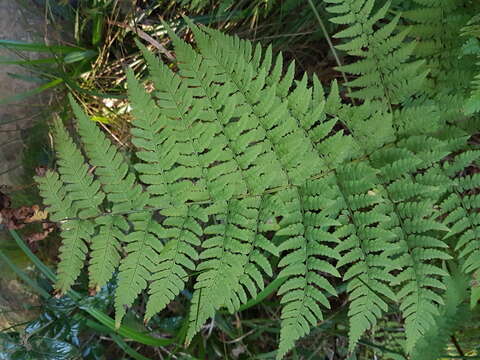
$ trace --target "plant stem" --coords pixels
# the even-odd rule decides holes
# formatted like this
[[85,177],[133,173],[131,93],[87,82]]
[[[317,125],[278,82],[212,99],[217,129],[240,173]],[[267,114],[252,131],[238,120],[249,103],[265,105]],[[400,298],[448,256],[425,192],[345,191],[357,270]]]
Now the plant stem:
[[[320,16],[315,6],[312,1],[313,0],[308,0],[308,2],[313,11],[316,18],[321,29],[330,48],[334,57],[338,67],[342,67],[342,64],[333,44],[326,28],[323,21]],[[348,81],[346,74],[342,71],[342,70],[338,70],[341,72],[345,85]],[[347,85],[347,90],[350,95],[351,93],[350,87],[348,87]]]
[[465,356],[465,355],[456,338],[455,335],[451,335],[451,340],[460,356]]

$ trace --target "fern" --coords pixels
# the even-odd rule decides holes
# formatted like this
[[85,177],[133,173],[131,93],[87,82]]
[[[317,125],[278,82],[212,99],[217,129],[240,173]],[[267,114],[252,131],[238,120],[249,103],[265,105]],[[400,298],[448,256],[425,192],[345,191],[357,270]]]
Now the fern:
[[410,95],[418,93],[422,86],[423,80],[426,74],[419,71],[423,61],[408,61],[415,47],[415,43],[404,41],[408,34],[409,29],[397,33],[400,16],[397,16],[379,29],[375,29],[376,23],[384,18],[389,8],[389,2],[372,14],[374,4],[374,0],[352,0],[348,1],[340,0],[326,0],[333,5],[326,9],[336,15],[329,21],[349,26],[335,35],[336,38],[349,38],[349,42],[337,46],[337,48],[347,52],[351,55],[360,57],[361,60],[349,65],[341,66],[340,70],[356,75],[356,79],[351,81],[346,85],[359,89],[353,92],[352,96],[360,99],[371,100],[375,99],[387,102],[389,106],[405,101]]
[[404,13],[404,17],[411,22],[411,35],[419,40],[415,52],[420,57],[427,60],[427,66],[430,70],[431,88],[445,84],[449,85],[440,87],[444,91],[454,87],[458,91],[464,90],[471,80],[472,74],[472,57],[461,58],[459,57],[462,40],[459,35],[462,28],[478,9],[478,5],[462,0],[413,0],[414,5],[413,9]]
[[[480,38],[480,28],[479,23],[480,17],[477,15],[472,17],[464,28],[462,28],[462,35],[469,37],[462,49],[464,56],[477,56],[477,61],[480,54],[479,40]],[[466,101],[464,107],[464,112],[468,115],[478,112],[480,109],[480,75],[478,72],[479,61],[477,63],[476,75],[471,82],[471,90],[470,95]]]
[[434,360],[442,357],[447,341],[461,325],[464,322],[468,322],[468,317],[472,315],[465,303],[468,285],[468,280],[466,276],[458,272],[454,272],[452,277],[448,278],[444,305],[440,307],[439,314],[430,328],[426,331],[425,335],[418,343],[412,352],[411,360]]
[[458,238],[455,245],[455,249],[458,253],[459,258],[465,260],[462,264],[462,269],[467,273],[471,273],[480,269],[480,233],[478,227],[480,223],[480,217],[478,211],[478,205],[480,201],[480,196],[475,192],[480,186],[480,177],[478,173],[458,176],[458,173],[467,167],[472,165],[480,159],[480,153],[478,150],[470,150],[457,155],[451,162],[444,164],[446,174],[449,176],[449,182],[453,192],[442,202],[442,210],[445,215],[444,223],[449,227],[449,231],[444,238],[449,238],[453,236]]
[[60,177],[55,173],[50,173],[39,179],[41,193],[50,207],[49,211],[53,214],[52,220],[68,219],[62,223],[62,233],[63,240],[59,256],[61,260],[58,269],[58,280],[55,288],[62,294],[71,287],[82,270],[87,251],[87,244],[91,239],[95,228],[93,222],[87,218],[100,214],[99,205],[103,202],[104,195],[100,190],[100,184],[91,174],[80,151],[74,143],[59,120],[55,121],[55,143]]
[[[76,102],[70,97],[70,102],[78,121],[78,131],[82,139],[86,153],[89,157],[91,165],[95,167],[95,172],[101,183],[108,200],[112,203],[111,211],[115,213],[140,208],[145,205],[144,196],[140,187],[135,184],[135,178],[132,173],[128,174],[128,166],[123,160],[122,156],[100,130],[81,110]],[[109,281],[120,262],[120,254],[121,242],[125,239],[125,234],[130,228],[124,216],[97,217],[98,232],[92,239],[91,245],[90,276],[90,286],[98,290]]]
[[446,123],[438,99],[427,86],[435,74],[426,62],[415,58],[416,43],[410,39],[410,30],[400,26],[400,16],[389,18],[389,4],[376,8],[373,0],[328,0],[333,23],[345,25],[336,37],[343,40],[337,47],[358,60],[340,68],[354,77],[347,85],[352,89],[352,103],[343,103],[337,83],[333,82],[327,95],[317,77],[295,79],[294,63],[284,69],[283,55],[273,56],[272,50],[186,21],[195,38],[196,47],[184,42],[165,24],[175,48],[178,72],[173,71],[139,43],[155,90],[149,93],[131,70],[127,71],[129,98],[133,117],[131,133],[137,160],[131,166],[109,140],[72,100],[86,161],[61,124],[55,124],[59,174],[50,171],[37,181],[53,221],[62,221],[63,242],[57,289],[63,293],[73,286],[89,251],[90,287],[103,287],[118,268],[118,285],[115,297],[116,325],[143,290],[148,293],[144,321],[150,320],[186,289],[193,288],[186,332],[187,344],[222,307],[233,313],[250,299],[256,297],[270,277],[286,279],[277,292],[282,307],[278,359],[283,358],[303,336],[323,321],[340,284],[345,284],[349,305],[349,351],[353,352],[365,333],[374,329],[387,312],[398,306],[402,314],[408,352],[416,351],[416,345],[438,320],[450,275],[444,263],[457,261],[465,275],[479,270],[480,243],[478,236],[478,177],[464,171],[478,162],[478,151],[468,142],[475,125],[466,122]]

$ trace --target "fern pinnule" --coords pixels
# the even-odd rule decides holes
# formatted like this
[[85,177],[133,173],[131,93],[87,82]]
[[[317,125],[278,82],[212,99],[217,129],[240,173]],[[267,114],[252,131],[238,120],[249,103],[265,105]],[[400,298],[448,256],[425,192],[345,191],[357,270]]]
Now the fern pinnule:
[[63,183],[60,178],[59,174],[55,171],[50,170],[45,173],[45,176],[39,176],[35,177],[39,187],[40,193],[47,208],[51,221],[60,221],[66,219],[75,217],[75,210],[72,206],[73,201],[68,195]]
[[244,252],[247,256],[243,270],[243,274],[239,277],[235,292],[230,299],[229,303],[233,304],[233,309],[236,310],[240,304],[247,303],[248,297],[255,298],[258,294],[258,290],[262,291],[264,287],[263,273],[269,277],[273,277],[273,270],[269,258],[271,256],[278,256],[279,251],[276,245],[264,235],[266,232],[278,230],[279,226],[275,218],[279,213],[278,207],[281,206],[274,195],[263,195],[260,201],[259,210],[257,214],[255,234],[253,241],[249,243],[249,248]]
[[54,141],[58,162],[58,168],[61,178],[66,185],[66,190],[70,195],[73,201],[73,205],[78,211],[78,217],[84,219],[98,215],[100,211],[99,207],[104,198],[104,194],[100,190],[100,184],[91,174],[82,154],[69,135],[60,120],[58,118],[55,123],[55,132]]
[[126,245],[124,249],[127,254],[122,260],[119,268],[118,283],[115,295],[115,326],[119,327],[128,307],[131,306],[137,297],[147,286],[151,278],[151,274],[155,271],[155,266],[159,261],[159,255],[164,245],[160,240],[163,236],[164,229],[153,217],[150,211],[129,214],[129,220],[133,226],[133,231],[128,234],[124,239]]
[[112,202],[112,212],[123,212],[135,209],[142,208],[145,204],[145,200],[148,194],[142,193],[142,187],[136,183],[135,174],[129,171],[129,167],[123,156],[110,140],[106,136],[104,132],[100,130],[96,123],[87,116],[70,95],[70,103],[77,120],[77,129],[82,141],[83,146],[90,162],[95,168],[95,174],[97,175],[108,200]]
[[[135,116],[132,142],[140,148],[136,155],[144,161],[136,166],[140,174],[140,180],[148,184],[146,191],[151,195],[149,204],[163,208],[162,215],[167,217],[161,225],[157,224],[159,230],[158,235],[166,242],[165,246],[159,253],[154,262],[147,262],[147,269],[151,272],[148,303],[145,317],[146,321],[162,309],[182,291],[188,278],[185,270],[195,270],[195,262],[199,257],[194,247],[199,245],[203,229],[197,222],[207,222],[207,216],[205,210],[199,207],[184,206],[185,201],[191,199],[190,186],[191,182],[184,180],[183,184],[176,181],[180,175],[173,165],[180,156],[182,144],[174,143],[181,135],[182,128],[168,119],[155,104],[152,98],[146,93],[144,88],[135,79],[133,73],[128,72],[129,91],[132,102],[133,113]],[[184,173],[188,170],[185,166],[180,166]],[[145,287],[143,280],[141,287]]]
[[87,249],[86,243],[90,241],[92,235],[94,230],[93,223],[88,220],[72,219],[77,216],[78,209],[73,206],[72,196],[66,192],[64,183],[56,172],[52,171],[47,171],[45,175],[41,177],[35,177],[39,185],[40,194],[43,198],[49,212],[51,221],[62,221],[61,229],[62,243],[60,250],[60,257],[61,261],[57,268],[58,279],[55,287],[60,293],[64,293],[71,288],[83,267]]
[[188,271],[195,271],[197,262],[199,257],[196,248],[202,244],[200,238],[203,234],[203,230],[199,222],[206,223],[208,219],[205,212],[201,207],[192,205],[193,206],[178,206],[162,213],[169,216],[162,223],[165,228],[162,234],[163,240],[167,242],[161,251],[154,267],[149,288],[149,298],[146,306],[145,321],[147,321],[153,316],[163,310],[184,288],[189,276]]

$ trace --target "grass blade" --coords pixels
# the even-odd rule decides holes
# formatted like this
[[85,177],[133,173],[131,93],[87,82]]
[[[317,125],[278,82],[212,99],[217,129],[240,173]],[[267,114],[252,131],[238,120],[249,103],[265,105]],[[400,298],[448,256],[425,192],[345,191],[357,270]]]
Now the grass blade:
[[25,60],[14,60],[6,59],[4,60],[0,59],[0,64],[9,65],[20,65],[24,66],[44,64],[48,64],[57,62],[58,60],[54,58],[43,58],[45,59]]
[[57,78],[45,84],[28,91],[17,94],[6,98],[0,99],[0,105],[4,105],[10,103],[18,102],[23,100],[31,96],[36,95],[42,92],[59,85],[59,84],[63,83],[63,79],[61,79]]
[[50,294],[42,288],[31,278],[22,270],[16,265],[0,250],[0,259],[6,263],[19,278],[29,286],[36,292],[41,296],[46,299],[50,297]]
[[263,300],[279,288],[287,279],[288,278],[283,277],[282,278],[278,278],[276,279],[272,282],[263,290],[259,293],[258,294],[256,298],[252,299],[240,307],[238,311],[243,311],[256,305],[263,301]]
[[[111,317],[87,304],[84,304],[79,307],[81,309],[90,315],[113,332],[125,337],[146,345],[157,346],[165,346],[174,343],[174,339],[168,339],[153,337],[139,332],[127,326],[122,325],[116,330],[114,321]],[[15,230],[8,230],[17,244],[27,256],[48,279],[54,283],[56,282],[56,276],[51,269],[44,264],[27,246]],[[82,299],[82,295],[74,291],[70,291],[66,294],[78,302]]]
[[56,53],[61,54],[65,54],[78,51],[83,49],[75,47],[59,45],[47,45],[40,43],[30,43],[21,41],[9,40],[0,40],[0,46],[12,50],[22,51],[43,52]]

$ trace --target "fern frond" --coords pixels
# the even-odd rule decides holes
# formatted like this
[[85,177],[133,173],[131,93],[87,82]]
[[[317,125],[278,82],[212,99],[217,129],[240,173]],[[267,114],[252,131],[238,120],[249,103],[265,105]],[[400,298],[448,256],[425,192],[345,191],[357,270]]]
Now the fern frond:
[[309,182],[299,195],[294,190],[280,194],[284,198],[285,206],[288,211],[281,223],[282,229],[277,232],[276,236],[289,236],[280,246],[280,250],[284,252],[289,251],[288,255],[284,256],[278,265],[283,268],[278,276],[289,279],[278,289],[278,295],[282,295],[282,323],[279,348],[276,359],[281,359],[290,350],[294,347],[295,341],[309,333],[311,328],[317,325],[323,318],[321,307],[330,308],[328,296],[336,296],[336,291],[325,274],[336,277],[341,277],[336,268],[332,265],[332,261],[339,259],[339,254],[332,246],[340,241],[328,231],[339,224],[334,218],[338,210],[338,202],[335,198],[335,193],[329,183],[331,179]]
[[450,186],[453,192],[441,203],[442,213],[445,215],[444,224],[449,227],[449,231],[445,236],[445,240],[453,236],[456,238],[455,251],[457,251],[459,258],[465,260],[462,264],[462,270],[467,273],[472,273],[480,269],[480,215],[479,211],[480,205],[480,196],[477,191],[480,187],[480,173],[465,174],[464,169],[476,164],[480,158],[480,150],[470,150],[457,155],[452,161],[444,163],[444,170],[446,174],[450,179]]
[[[242,124],[244,117],[248,117],[255,129],[259,133],[270,158],[266,181],[274,187],[289,184],[301,184],[312,175],[319,171],[323,163],[314,149],[311,141],[288,111],[287,105],[277,94],[278,86],[282,87],[282,82],[287,75],[277,84],[267,85],[266,78],[269,70],[266,64],[255,61],[250,61],[241,56],[232,56],[233,53],[251,52],[251,44],[235,37],[228,37],[217,31],[208,30],[208,34],[204,33],[198,27],[193,27],[200,53],[210,65],[216,69],[217,78],[229,92],[235,93],[243,107],[245,113],[238,116]],[[291,152],[290,148],[295,148],[298,154],[311,161],[312,166],[306,166],[306,162],[299,161]],[[260,58],[259,48],[257,48],[254,57]],[[291,81],[287,81],[285,88],[288,92]]]
[[69,290],[80,273],[83,266],[87,251],[87,243],[89,243],[94,232],[94,223],[86,218],[98,215],[100,211],[99,207],[104,198],[104,194],[100,191],[100,185],[89,172],[89,170],[81,153],[68,134],[59,119],[55,123],[55,145],[61,182],[64,183],[66,195],[61,202],[56,205],[69,205],[69,210],[60,213],[68,218],[80,218],[73,220],[69,220],[62,224],[61,235],[63,239],[60,249],[60,262],[58,266],[58,280],[55,286],[60,293],[64,293]]
[[480,42],[479,44],[480,36],[480,16],[477,14],[470,19],[465,27],[461,29],[462,33],[462,36],[467,36],[469,37],[462,48],[464,56],[475,56],[477,60],[476,74],[471,81],[470,88],[470,94],[465,103],[463,109],[466,115],[471,115],[480,111],[480,74],[478,66],[480,65],[478,61],[480,54]]
[[383,103],[391,110],[393,105],[401,103],[420,90],[426,74],[419,71],[423,61],[410,62],[410,57],[415,47],[415,42],[405,43],[409,30],[398,32],[397,27],[400,17],[398,16],[376,30],[375,26],[378,22],[384,19],[390,6],[390,1],[373,13],[374,0],[327,0],[331,5],[326,10],[335,15],[330,21],[337,24],[347,25],[347,28],[333,36],[337,38],[349,38],[348,42],[337,46],[337,48],[362,59],[354,63],[342,66],[338,69],[357,77],[353,80],[349,81],[346,85],[355,89],[351,96],[365,100],[377,100]]
[[397,238],[390,227],[391,221],[383,204],[384,200],[374,185],[378,182],[374,170],[365,163],[359,163],[346,167],[338,172],[336,183],[340,195],[342,211],[338,219],[341,225],[334,233],[341,240],[336,249],[343,254],[336,267],[348,266],[343,276],[344,281],[347,281],[347,290],[351,301],[349,311],[350,324],[349,339],[349,350],[352,351],[365,331],[376,325],[377,321],[388,308],[387,301],[394,301],[396,296],[389,286],[394,279],[391,273],[395,266],[390,257],[392,253],[392,242]]
[[[262,291],[269,276],[283,282],[278,291],[282,308],[278,359],[282,359],[301,337],[322,322],[339,285],[345,284],[349,303],[349,352],[353,352],[363,334],[378,327],[382,315],[398,302],[404,321],[407,351],[415,354],[423,336],[427,336],[444,311],[443,303],[451,262],[449,250],[454,248],[462,271],[469,274],[480,270],[480,243],[477,230],[480,180],[474,169],[480,155],[472,140],[479,127],[474,118],[457,121],[464,95],[445,92],[434,97],[423,81],[433,62],[411,61],[415,46],[400,14],[390,15],[388,2],[375,6],[375,0],[328,0],[332,21],[343,26],[336,38],[348,39],[338,47],[359,60],[341,68],[353,76],[349,84],[360,104],[343,102],[337,82],[333,82],[327,95],[317,77],[297,77],[294,63],[284,67],[282,54],[274,57],[271,46],[264,51],[261,46],[192,23],[187,19],[197,45],[186,44],[165,25],[174,45],[177,64],[170,69],[140,44],[154,89],[149,93],[129,69],[127,73],[128,91],[133,119],[131,132],[136,154],[132,168],[98,127],[72,102],[88,164],[64,128],[58,122],[54,133],[60,174],[50,171],[37,181],[53,220],[63,223],[59,291],[67,291],[78,276],[90,244],[90,285],[97,288],[108,282],[118,266],[118,285],[115,296],[116,326],[142,291],[147,290],[145,322],[152,318],[192,284],[194,289],[186,327],[187,344],[222,307],[234,312]],[[436,0],[416,0],[422,7],[443,6]],[[278,274],[271,258],[280,255]]]
[[446,281],[446,288],[444,305],[441,306],[433,324],[426,331],[424,335],[418,342],[412,352],[411,360],[435,360],[441,358],[448,343],[455,330],[468,321],[471,313],[465,303],[467,296],[468,278],[463,274],[457,271],[453,275],[448,277]]
[[473,14],[478,13],[478,4],[469,3],[467,7],[465,0],[434,0],[430,1],[414,0],[413,9],[403,13],[404,18],[409,21],[410,35],[417,39],[418,44],[415,50],[415,56],[426,60],[426,65],[429,70],[429,85],[432,93],[449,92],[452,88],[457,93],[464,93],[472,79],[475,57],[460,57],[462,43],[460,35],[460,31],[467,23]]
[[[440,266],[440,261],[452,258],[444,250],[449,246],[431,234],[449,230],[436,220],[440,214],[435,210],[433,205],[437,203],[445,191],[443,175],[434,167],[430,167],[432,163],[442,158],[445,154],[442,150],[424,153],[425,143],[428,143],[428,138],[421,136],[399,143],[399,148],[380,151],[372,156],[372,163],[382,174],[381,178],[389,203],[389,211],[392,215],[394,231],[398,239],[398,248],[395,255],[398,268],[401,269],[392,284],[402,284],[397,294],[400,302],[400,308],[405,319],[405,326],[407,341],[406,345],[408,352],[412,349],[415,343],[430,326],[438,312],[437,306],[442,303],[441,297],[437,292],[445,289],[444,277],[449,275]],[[414,175],[419,169],[423,169],[423,174]]]
[[[136,182],[135,175],[129,171],[128,166],[117,149],[91,119],[84,113],[70,95],[70,103],[77,119],[77,127],[85,150],[91,164],[93,166],[108,200],[112,203],[111,211],[114,213],[136,209],[144,207],[148,196]],[[98,234],[93,237],[91,246],[92,250],[89,270],[90,276],[90,287],[98,289],[107,283],[120,262],[120,253],[121,245],[129,226],[124,216],[113,216],[104,218],[100,217],[95,220],[99,226]]]
[[[240,305],[239,301],[230,295],[235,292],[240,278],[242,277],[252,242],[255,240],[261,197],[257,196],[239,200],[235,199],[223,202],[217,202],[208,208],[210,215],[214,215],[219,223],[205,227],[204,233],[209,236],[202,244],[203,249],[199,257],[202,261],[196,268],[201,273],[197,276],[192,299],[186,340],[188,344],[207,319],[214,316],[216,310],[225,305],[231,312]],[[255,279],[263,281],[261,276]]]

